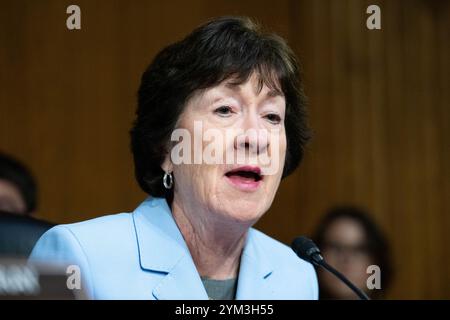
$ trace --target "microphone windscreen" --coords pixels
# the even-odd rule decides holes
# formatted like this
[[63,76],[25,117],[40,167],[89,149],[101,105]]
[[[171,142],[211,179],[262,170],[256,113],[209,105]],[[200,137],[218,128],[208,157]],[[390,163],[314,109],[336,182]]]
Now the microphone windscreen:
[[319,253],[320,255],[320,251],[318,248],[311,239],[308,238],[303,236],[299,236],[292,241],[291,247],[296,254],[302,259],[308,262],[313,263],[312,255],[315,253]]

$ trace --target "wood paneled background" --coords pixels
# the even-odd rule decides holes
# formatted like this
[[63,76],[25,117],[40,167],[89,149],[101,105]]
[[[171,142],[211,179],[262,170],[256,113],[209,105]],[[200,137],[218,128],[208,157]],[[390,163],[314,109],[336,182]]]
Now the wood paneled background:
[[[145,197],[134,181],[128,134],[134,114],[137,88],[142,71],[162,47],[182,37],[197,25],[214,16],[227,15],[249,15],[287,39],[302,61],[314,137],[303,164],[297,172],[283,182],[272,209],[257,225],[261,229],[288,244],[297,234],[310,234],[324,211],[332,205],[346,203],[360,205],[371,211],[388,236],[395,259],[395,280],[387,298],[450,298],[450,212],[449,208],[450,188],[450,80],[450,0],[372,0],[274,0],[119,1],[18,0],[0,2],[0,150],[16,156],[31,167],[39,182],[40,200],[38,216],[59,223],[72,222],[105,214],[131,210]],[[80,5],[82,14],[82,30],[69,32],[65,25],[67,7],[70,3]],[[366,9],[372,3],[381,7],[382,30],[366,29]]]

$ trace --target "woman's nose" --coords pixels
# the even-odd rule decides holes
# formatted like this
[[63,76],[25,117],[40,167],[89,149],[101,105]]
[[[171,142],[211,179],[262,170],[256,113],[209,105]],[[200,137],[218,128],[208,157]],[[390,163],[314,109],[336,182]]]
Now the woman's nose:
[[238,134],[235,138],[235,149],[247,152],[251,154],[260,154],[266,151],[269,145],[269,134],[265,128],[260,128],[257,116],[248,116],[245,120],[241,129],[243,130],[243,134]]

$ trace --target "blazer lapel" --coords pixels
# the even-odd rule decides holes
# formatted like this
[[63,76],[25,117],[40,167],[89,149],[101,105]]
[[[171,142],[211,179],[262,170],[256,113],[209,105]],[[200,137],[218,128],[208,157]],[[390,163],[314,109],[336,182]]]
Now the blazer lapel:
[[[133,213],[139,252],[140,265],[142,269],[162,274],[161,280],[152,288],[153,296],[157,299],[177,300],[188,299],[208,299],[207,294],[183,237],[175,222],[165,199],[159,198],[148,198]],[[243,252],[241,257],[236,298],[240,300],[255,299],[269,299],[273,294],[274,284],[270,277],[273,271],[273,266],[269,258],[257,240],[257,231],[250,227]]]
[[208,297],[184,239],[175,222],[165,199],[159,198],[148,198],[137,208],[133,214],[138,244],[140,264],[142,269],[162,274],[161,281],[154,286],[152,293],[156,299],[208,299]]
[[159,300],[207,300],[208,298],[207,294],[199,275],[190,257],[186,255],[173,267],[169,273],[153,290],[154,297]]
[[271,281],[271,277],[274,267],[266,253],[257,241],[257,232],[255,229],[251,228],[248,233],[246,243],[241,258],[236,297],[237,300],[264,299],[270,299],[274,293],[273,289],[275,284]]

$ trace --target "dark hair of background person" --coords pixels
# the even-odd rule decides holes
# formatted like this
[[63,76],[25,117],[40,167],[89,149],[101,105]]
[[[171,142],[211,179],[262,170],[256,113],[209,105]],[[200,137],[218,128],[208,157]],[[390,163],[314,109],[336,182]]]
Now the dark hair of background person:
[[222,17],[200,26],[184,39],[169,46],[159,52],[142,76],[138,96],[136,119],[131,130],[131,147],[134,158],[135,174],[138,183],[142,189],[151,196],[164,197],[171,203],[174,191],[164,189],[162,182],[163,172],[161,165],[170,149],[170,137],[187,101],[195,92],[215,86],[225,80],[232,79],[235,84],[243,84],[255,71],[259,78],[260,90],[265,83],[270,89],[278,90],[284,95],[286,102],[285,126],[287,141],[287,150],[283,174],[283,178],[295,170],[303,158],[304,148],[310,137],[310,133],[306,119],[306,99],[303,91],[299,65],[293,53],[284,40],[277,35],[264,33],[259,26],[246,17]]
[[17,187],[24,201],[26,206],[26,210],[23,214],[30,215],[35,211],[37,207],[37,186],[35,180],[33,176],[27,167],[22,163],[16,159],[12,157],[0,152],[0,179],[7,181]]
[[[362,227],[365,237],[365,246],[374,264],[379,265],[381,272],[381,289],[371,292],[373,298],[382,298],[390,284],[392,277],[392,266],[390,256],[388,243],[383,233],[367,212],[360,208],[352,206],[337,206],[329,210],[321,220],[312,238],[318,247],[321,248],[326,244],[326,235],[329,228],[336,221],[343,218],[350,219],[357,223]],[[323,287],[320,287],[319,294],[321,299],[330,299],[329,295]]]

